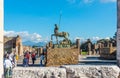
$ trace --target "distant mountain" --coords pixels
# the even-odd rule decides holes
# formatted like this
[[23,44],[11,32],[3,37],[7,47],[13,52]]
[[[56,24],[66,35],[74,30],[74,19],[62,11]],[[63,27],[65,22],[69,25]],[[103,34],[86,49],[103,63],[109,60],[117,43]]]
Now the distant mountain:
[[22,43],[23,45],[28,46],[32,46],[37,43],[29,41],[28,41],[26,41]]
[[43,46],[46,46],[47,43],[45,42],[38,42],[40,43],[36,43],[35,46],[41,46],[39,47]]
[[31,41],[27,41],[23,42],[23,45],[28,46],[39,46],[42,47],[40,46],[45,46],[47,43],[43,41],[44,42],[40,42],[36,43]]

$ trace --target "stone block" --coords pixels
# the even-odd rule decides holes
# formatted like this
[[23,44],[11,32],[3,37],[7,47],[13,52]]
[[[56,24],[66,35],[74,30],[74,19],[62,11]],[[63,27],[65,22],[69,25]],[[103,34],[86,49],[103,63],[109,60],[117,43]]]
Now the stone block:
[[116,47],[109,48],[105,47],[107,48],[101,48],[101,51],[100,56],[102,59],[106,59],[111,60],[111,59],[115,60],[116,58]]
[[12,78],[66,78],[66,70],[64,68],[50,67],[17,67],[13,69],[13,74]]
[[118,78],[120,71],[119,67],[116,66],[118,65],[63,65],[65,66],[61,66],[66,69],[67,73],[67,78]]
[[64,48],[56,48],[52,49],[48,49],[47,52],[47,61],[46,66],[57,66],[69,64],[78,64],[78,59],[79,61],[78,57],[79,55],[78,49]]

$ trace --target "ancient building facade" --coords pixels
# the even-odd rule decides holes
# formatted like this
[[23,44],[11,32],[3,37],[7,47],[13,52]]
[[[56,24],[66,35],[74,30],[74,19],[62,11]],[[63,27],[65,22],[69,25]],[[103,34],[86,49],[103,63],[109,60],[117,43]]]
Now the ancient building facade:
[[24,46],[23,44],[23,52],[29,51],[30,52],[36,51],[36,49],[31,46]]
[[20,36],[19,35],[16,37],[8,37],[4,36],[4,51],[11,52],[14,50],[15,52],[16,50],[16,54],[20,56],[23,55],[23,51],[22,40]]

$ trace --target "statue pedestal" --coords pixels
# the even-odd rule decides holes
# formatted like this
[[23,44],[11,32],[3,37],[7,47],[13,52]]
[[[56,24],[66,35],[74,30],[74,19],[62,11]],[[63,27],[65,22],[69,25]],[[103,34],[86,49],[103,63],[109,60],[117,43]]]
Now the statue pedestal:
[[78,60],[79,52],[77,48],[73,49],[69,48],[55,48],[53,49],[48,49],[47,52],[47,62],[46,66],[57,66],[69,64],[78,64],[79,58]]

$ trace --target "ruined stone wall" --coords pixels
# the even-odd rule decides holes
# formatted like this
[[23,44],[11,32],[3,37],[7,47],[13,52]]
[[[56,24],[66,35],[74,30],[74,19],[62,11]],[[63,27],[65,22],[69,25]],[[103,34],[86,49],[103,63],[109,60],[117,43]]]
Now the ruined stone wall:
[[20,36],[14,37],[8,37],[4,36],[4,50],[10,52],[12,52],[14,48],[16,50],[16,54],[21,56],[22,54],[23,56],[23,49],[22,44],[22,40]]
[[57,67],[17,67],[13,69],[13,74],[12,78],[120,78],[119,76],[120,71],[119,67],[118,67],[115,65],[68,65],[64,66],[61,66],[61,68]]
[[24,44],[23,48],[23,52],[29,51],[30,52],[35,51],[35,48],[33,48],[30,46],[25,46]]
[[78,64],[78,60],[79,52],[77,48],[73,49],[69,48],[55,48],[53,49],[48,49],[47,52],[47,62],[46,66],[58,66],[68,64]]
[[109,47],[111,48],[104,47],[106,48],[101,48],[101,50],[100,57],[104,59],[116,59],[116,47]]
[[13,47],[13,38],[15,37],[8,37],[4,36],[4,51],[8,51],[11,52]]
[[15,47],[18,55],[21,55],[19,56],[23,55],[23,49],[22,40],[20,36],[17,36],[16,41],[16,47]]

